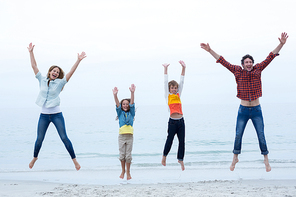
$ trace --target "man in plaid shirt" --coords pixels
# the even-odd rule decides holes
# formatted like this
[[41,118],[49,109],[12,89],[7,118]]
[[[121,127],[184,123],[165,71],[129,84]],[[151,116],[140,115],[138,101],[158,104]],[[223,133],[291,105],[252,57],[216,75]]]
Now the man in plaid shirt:
[[285,44],[288,37],[287,33],[284,32],[279,39],[280,43],[267,57],[263,62],[254,65],[254,61],[252,56],[246,55],[242,58],[241,62],[242,66],[233,65],[226,61],[223,57],[219,55],[210,48],[209,44],[201,43],[201,47],[212,55],[217,61],[217,63],[221,63],[225,67],[234,74],[236,80],[237,86],[237,97],[242,100],[238,112],[236,127],[236,135],[235,139],[233,152],[234,154],[232,163],[229,170],[233,171],[238,160],[238,156],[241,152],[241,146],[243,133],[247,123],[249,119],[251,119],[256,130],[259,142],[261,152],[264,156],[264,161],[267,172],[272,171],[268,159],[268,152],[265,138],[264,133],[264,126],[262,113],[260,104],[258,98],[262,96],[261,73],[266,66],[276,57],[283,46]]

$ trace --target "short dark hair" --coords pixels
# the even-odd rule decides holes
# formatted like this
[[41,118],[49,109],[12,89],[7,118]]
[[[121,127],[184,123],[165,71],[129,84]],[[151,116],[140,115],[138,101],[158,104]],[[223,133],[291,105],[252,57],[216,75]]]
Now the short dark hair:
[[244,60],[248,58],[252,60],[253,64],[254,62],[254,60],[252,56],[248,54],[244,56],[243,55],[241,62],[242,65],[244,65]]

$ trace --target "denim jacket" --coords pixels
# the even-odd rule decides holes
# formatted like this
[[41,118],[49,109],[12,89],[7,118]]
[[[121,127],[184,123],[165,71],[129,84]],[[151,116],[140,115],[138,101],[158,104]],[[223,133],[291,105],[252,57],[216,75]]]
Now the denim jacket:
[[49,86],[48,83],[49,79],[43,76],[42,76],[40,72],[38,72],[35,77],[38,79],[39,83],[40,91],[36,101],[36,104],[41,107],[44,105],[46,108],[55,107],[60,105],[60,100],[59,95],[62,89],[67,82],[66,77],[62,78],[64,79],[58,79],[52,80],[49,82]]
[[121,109],[121,104],[118,108],[117,106],[116,109],[119,121],[119,126],[121,127],[125,125],[128,125],[133,126],[133,122],[135,114],[135,103],[131,104],[129,104],[130,108],[130,111],[128,112],[126,112]]

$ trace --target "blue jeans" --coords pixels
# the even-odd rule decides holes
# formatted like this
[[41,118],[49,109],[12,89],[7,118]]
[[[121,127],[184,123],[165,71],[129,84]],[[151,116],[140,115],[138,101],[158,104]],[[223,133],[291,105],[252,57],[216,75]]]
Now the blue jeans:
[[76,158],[73,147],[71,142],[67,136],[65,126],[64,118],[62,114],[63,113],[58,113],[54,114],[40,114],[37,131],[37,139],[35,143],[34,153],[34,157],[38,157],[39,152],[41,148],[46,132],[50,123],[52,122],[55,126],[57,130],[60,137],[64,144],[72,159]]
[[163,154],[163,156],[167,156],[170,151],[173,141],[175,135],[176,133],[179,141],[179,143],[177,157],[177,158],[179,161],[183,161],[185,150],[185,126],[184,119],[176,120],[170,118],[168,124],[168,134],[164,149]]
[[262,113],[260,105],[252,107],[248,107],[240,105],[238,112],[236,127],[236,134],[233,153],[236,154],[240,154],[241,152],[242,137],[247,123],[249,119],[251,119],[256,131],[259,142],[259,146],[261,151],[261,154],[266,155],[269,153],[267,149],[267,147],[264,132],[264,126]]

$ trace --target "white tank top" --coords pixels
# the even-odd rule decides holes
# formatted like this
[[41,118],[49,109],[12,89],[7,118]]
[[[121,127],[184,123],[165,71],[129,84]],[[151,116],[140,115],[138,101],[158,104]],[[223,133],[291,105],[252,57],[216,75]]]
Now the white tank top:
[[54,114],[62,112],[61,111],[60,107],[58,106],[47,108],[43,105],[42,110],[41,108],[41,113],[44,114]]

